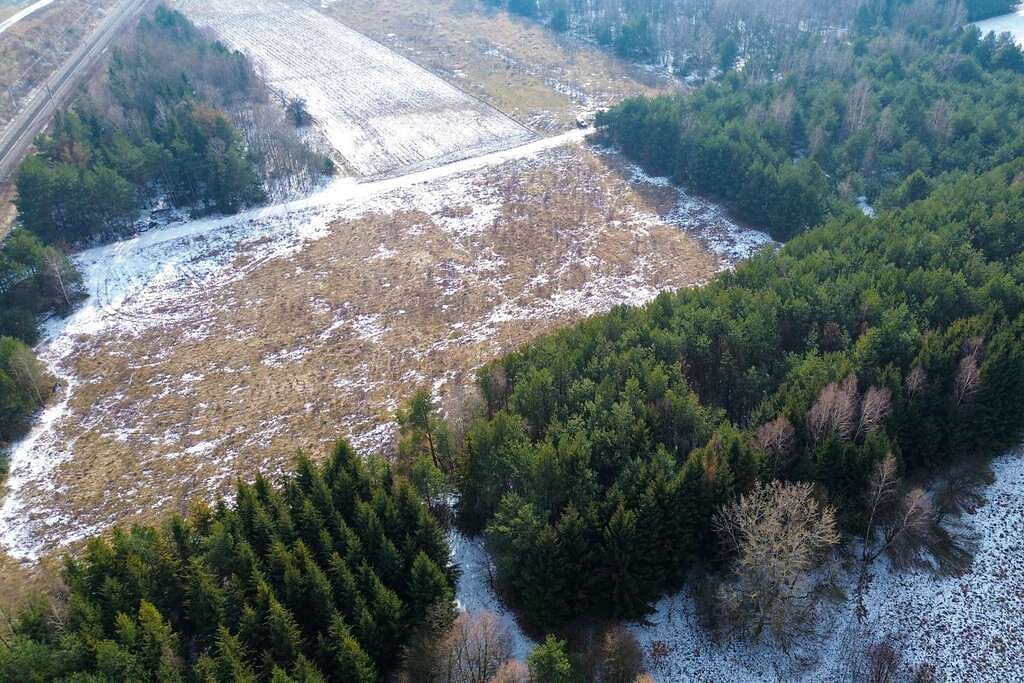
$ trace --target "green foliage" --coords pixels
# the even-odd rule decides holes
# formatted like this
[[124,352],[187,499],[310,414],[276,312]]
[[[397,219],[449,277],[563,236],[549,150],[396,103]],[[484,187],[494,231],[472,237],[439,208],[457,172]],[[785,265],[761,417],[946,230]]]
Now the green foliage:
[[[747,73],[730,75],[691,94],[627,100],[596,118],[601,135],[650,172],[670,176],[693,190],[726,201],[739,216],[767,228],[777,239],[788,239],[848,206],[861,193],[880,206],[899,207],[928,195],[933,179],[954,172],[983,172],[1020,155],[1024,129],[1020,103],[1024,94],[1019,74],[1024,72],[1024,57],[1009,37],[982,36],[973,28],[958,32],[931,32],[917,39],[903,34],[899,43],[876,41],[860,52],[856,46],[814,45],[801,57],[814,65],[816,50],[831,55],[821,67],[809,67],[779,78],[763,79]],[[721,65],[723,69],[737,57],[727,41],[722,44]],[[840,60],[832,52],[844,52]]]
[[82,97],[73,109],[57,115],[51,135],[38,139],[38,153],[25,159],[17,174],[17,206],[22,224],[45,241],[71,244],[120,236],[130,232],[144,203],[164,195],[170,204],[199,214],[215,211],[229,214],[264,197],[254,160],[244,148],[239,133],[222,109],[203,99],[196,91],[195,83],[210,83],[222,104],[238,97],[256,98],[262,95],[252,67],[243,56],[208,40],[180,14],[160,6],[151,19],[142,19],[129,44],[115,52],[111,59],[104,88],[97,95]]
[[965,4],[967,12],[967,17],[969,21],[978,21],[984,19],[1014,12],[1020,3],[1016,0],[965,0]]
[[533,650],[528,658],[528,663],[531,681],[535,683],[572,683],[577,680],[568,654],[566,641],[560,640],[549,634],[544,641]]
[[[927,471],[970,454],[991,454],[1019,440],[1024,422],[1024,406],[1015,398],[1024,374],[1024,162],[1017,161],[985,174],[940,184],[929,197],[871,219],[852,212],[801,235],[777,251],[763,252],[703,288],[663,294],[643,309],[619,308],[538,340],[481,369],[485,414],[469,426],[458,452],[459,520],[470,531],[485,529],[502,586],[532,624],[549,628],[581,615],[622,617],[642,613],[651,600],[682,581],[691,562],[714,557],[711,515],[723,503],[761,479],[779,475],[819,483],[839,507],[841,522],[855,524],[871,468],[890,451],[900,456],[905,467]],[[844,410],[844,423],[827,421]],[[785,438],[770,439],[773,428]]]
[[13,639],[0,647],[0,680],[97,680],[333,681],[373,683],[395,668],[404,640],[422,625],[426,617],[451,611],[454,577],[448,567],[449,550],[438,525],[406,483],[393,481],[386,470],[377,475],[343,442],[321,467],[300,456],[297,473],[275,488],[262,478],[238,486],[236,507],[197,508],[189,519],[173,518],[160,528],[144,527],[115,531],[110,539],[92,538],[80,558],[68,559],[65,575],[69,597],[60,617],[38,600],[28,602],[13,623]]

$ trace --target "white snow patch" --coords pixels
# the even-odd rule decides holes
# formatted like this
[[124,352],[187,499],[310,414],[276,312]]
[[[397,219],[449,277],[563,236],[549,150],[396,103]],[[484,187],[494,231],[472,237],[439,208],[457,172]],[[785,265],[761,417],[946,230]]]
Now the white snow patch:
[[[696,238],[707,248],[722,259],[722,269],[728,269],[766,247],[770,247],[776,244],[768,234],[762,231],[740,225],[733,221],[722,207],[711,201],[689,193],[684,188],[676,186],[678,194],[677,203],[667,215],[662,217],[665,221],[682,229]],[[671,179],[664,177],[654,177],[644,173],[638,166],[632,165],[633,182],[652,184],[659,187],[674,187]]]
[[536,645],[521,629],[512,613],[506,609],[493,589],[494,567],[481,539],[468,537],[457,531],[451,531],[447,537],[452,550],[452,563],[459,567],[460,573],[456,589],[456,601],[459,610],[471,613],[486,611],[493,612],[508,629],[512,637],[512,657],[524,661]]
[[[714,642],[698,622],[691,590],[661,599],[648,619],[628,625],[649,656],[653,642],[662,642],[668,647],[668,657],[651,671],[656,680],[805,681],[851,681],[851,668],[869,646],[887,636],[904,659],[899,680],[908,680],[920,664],[933,664],[941,681],[1024,681],[1024,638],[1020,637],[1024,607],[1024,448],[1018,448],[994,461],[995,482],[986,490],[987,503],[961,520],[964,533],[977,538],[978,546],[972,568],[962,577],[943,577],[924,570],[897,571],[880,561],[865,599],[869,615],[863,624],[857,620],[852,601],[837,608],[827,608],[814,636],[796,642],[785,652],[776,644],[729,640]],[[852,573],[839,578],[847,586],[853,586],[856,578]]]

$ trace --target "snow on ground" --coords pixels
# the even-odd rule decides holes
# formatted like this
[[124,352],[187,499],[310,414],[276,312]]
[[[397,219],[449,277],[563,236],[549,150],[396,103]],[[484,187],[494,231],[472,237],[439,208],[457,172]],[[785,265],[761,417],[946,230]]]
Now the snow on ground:
[[326,138],[358,175],[372,177],[408,171],[517,145],[533,138],[533,134],[506,115],[456,89],[443,80],[387,48],[308,7],[295,7],[270,0],[257,3],[239,3],[227,0],[184,0],[181,4],[189,16],[200,25],[210,27],[230,46],[246,53],[263,69],[269,86],[290,97],[302,97]]
[[[759,230],[739,225],[731,219],[725,209],[711,201],[692,194],[682,187],[676,187],[678,194],[676,205],[664,219],[669,223],[675,225],[700,240],[705,247],[722,258],[722,270],[731,268],[763,248],[777,245],[768,234]],[[645,183],[660,187],[673,187],[672,181],[666,177],[652,177],[637,166],[631,165],[634,182]]]
[[489,611],[495,614],[510,633],[512,641],[512,657],[524,661],[536,644],[520,628],[513,614],[507,610],[492,588],[494,567],[481,538],[470,538],[457,531],[451,531],[447,537],[452,550],[453,563],[459,567],[460,573],[456,589],[456,601],[459,609],[471,613]]
[[[973,566],[963,577],[938,577],[924,570],[897,572],[880,562],[866,598],[868,618],[859,624],[850,604],[830,610],[816,628],[818,635],[795,643],[787,653],[776,645],[735,641],[714,642],[698,623],[692,594],[688,591],[662,599],[646,622],[628,625],[649,655],[653,642],[665,643],[669,655],[651,670],[657,681],[854,681],[866,647],[887,638],[904,659],[898,680],[909,680],[921,664],[933,665],[939,681],[1024,681],[1024,639],[1020,635],[1024,609],[1024,447],[999,457],[992,466],[996,479],[986,492],[987,503],[961,520],[966,534],[977,538],[978,545]],[[841,577],[851,587],[856,578],[852,574]]]
[[[561,145],[580,142],[584,131],[573,132],[404,176],[363,183],[341,178],[320,192],[302,200],[246,211],[234,216],[208,218],[180,223],[78,253],[74,261],[82,273],[88,298],[69,318],[49,320],[37,353],[63,384],[60,399],[46,410],[28,436],[14,445],[11,451],[6,495],[0,508],[0,545],[15,557],[33,559],[56,540],[62,545],[116,521],[112,518],[84,524],[64,512],[39,509],[24,497],[44,491],[60,492],[51,479],[55,469],[70,458],[76,440],[62,441],[61,422],[72,417],[67,406],[78,381],[69,367],[84,340],[139,334],[150,328],[171,326],[189,318],[191,334],[202,329],[207,294],[211,289],[242,278],[262,263],[298,252],[306,242],[324,237],[332,221],[419,204],[426,210],[437,210],[437,203],[452,193],[436,192],[436,182],[463,183],[459,176],[520,157],[531,157]],[[301,354],[289,348],[265,359],[271,366]],[[238,252],[246,251],[246,263],[237,263]],[[61,528],[58,540],[52,536]]]

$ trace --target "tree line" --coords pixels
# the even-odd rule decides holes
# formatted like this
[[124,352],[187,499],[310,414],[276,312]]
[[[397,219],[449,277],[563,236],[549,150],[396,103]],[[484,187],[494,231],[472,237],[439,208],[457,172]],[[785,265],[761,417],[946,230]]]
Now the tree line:
[[[839,530],[876,537],[866,501],[879,469],[912,475],[934,472],[976,455],[989,456],[1018,441],[1024,422],[1024,407],[1016,398],[1024,371],[1024,274],[1019,267],[1024,235],[1024,163],[1018,160],[989,172],[944,183],[927,198],[871,219],[851,211],[799,236],[779,250],[761,253],[703,288],[663,294],[645,308],[619,308],[543,338],[483,367],[478,377],[484,413],[459,430],[428,418],[410,422],[404,459],[425,471],[431,468],[424,432],[431,431],[436,453],[450,459],[458,523],[469,532],[485,532],[503,590],[531,625],[551,629],[581,616],[622,618],[640,615],[657,596],[680,585],[694,564],[718,561],[722,548],[712,520],[727,504],[769,482],[807,482],[829,500]],[[754,495],[755,500],[806,500],[807,492],[785,489]]]
[[484,0],[485,4],[502,7],[515,14],[541,21],[558,33],[570,32],[601,45],[627,60],[659,64],[688,81],[701,81],[740,67],[762,79],[786,71],[810,43],[823,38],[842,43],[851,31],[878,28],[919,31],[935,29],[950,30],[968,22],[1014,11],[1015,0],[840,0],[826,4],[812,0],[750,0],[742,3],[729,0],[667,0],[651,1],[621,0]]
[[[807,69],[790,71],[785,78],[762,82],[744,74],[733,74],[690,95],[630,99],[597,117],[600,135],[650,171],[669,176],[695,190],[726,201],[739,216],[767,227],[779,240],[789,238],[862,196],[883,209],[925,197],[935,179],[959,171],[981,172],[1021,155],[1024,127],[1020,109],[1024,55],[1008,36],[982,35],[972,28],[954,33],[928,33],[915,40],[901,34],[859,39],[840,55],[822,45],[809,51]],[[831,58],[817,54],[826,48]]]
[[12,231],[0,247],[0,445],[23,435],[30,425],[32,417],[51,395],[55,381],[35,357],[30,347],[39,340],[39,317],[51,312],[67,314],[82,296],[81,276],[60,249],[45,245],[32,233],[19,228]]
[[[160,6],[151,17],[142,18],[129,40],[114,50],[105,76],[77,99],[72,109],[58,114],[50,132],[37,141],[37,153],[25,159],[16,176],[19,218],[23,225],[48,242],[79,243],[122,236],[134,230],[141,208],[161,203],[199,215],[211,212],[232,213],[264,199],[267,179],[281,172],[315,174],[332,172],[330,160],[311,151],[289,127],[283,111],[275,120],[264,112],[270,95],[245,56],[204,35],[181,14]],[[250,143],[236,123],[237,118],[251,119],[257,128],[250,136],[261,144]],[[229,112],[247,113],[246,117],[232,116]]]
[[238,484],[235,505],[197,506],[188,518],[174,517],[159,527],[141,526],[90,541],[80,556],[67,559],[64,575],[67,591],[57,603],[41,598],[27,602],[13,620],[10,635],[0,647],[0,676],[3,680],[248,681],[336,681],[350,683],[382,681],[397,667],[405,642],[430,619],[452,621],[454,573],[440,526],[407,483],[394,479],[382,460],[365,461],[341,441],[321,466],[299,457],[295,473],[276,486],[259,476],[253,484]]

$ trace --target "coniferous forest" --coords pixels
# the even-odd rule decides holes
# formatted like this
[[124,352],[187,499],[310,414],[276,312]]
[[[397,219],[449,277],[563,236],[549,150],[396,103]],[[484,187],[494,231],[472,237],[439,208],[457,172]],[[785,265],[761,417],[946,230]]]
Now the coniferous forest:
[[602,136],[652,172],[670,176],[696,191],[726,201],[739,216],[766,227],[777,239],[788,239],[862,196],[879,208],[899,206],[926,196],[935,178],[962,171],[979,172],[1021,156],[1024,126],[1021,110],[1024,55],[1008,36],[982,35],[974,27],[955,32],[931,31],[919,36],[900,34],[902,41],[879,35],[873,27],[848,44],[823,43],[809,50],[806,67],[767,82],[739,72],[684,96],[630,99],[597,117]]
[[81,556],[68,560],[64,575],[68,593],[61,620],[56,622],[45,600],[30,602],[14,617],[11,640],[0,649],[0,679],[7,681],[60,680],[93,681],[330,681],[368,683],[382,679],[396,667],[404,640],[428,621],[451,617],[454,578],[449,567],[449,549],[439,526],[407,483],[396,481],[381,461],[366,462],[341,441],[321,466],[300,457],[295,474],[276,487],[260,477],[251,485],[239,484],[234,505],[198,506],[188,518],[175,517],[158,527],[137,527],[90,541]]
[[680,584],[691,566],[718,557],[711,517],[728,500],[768,479],[819,483],[836,505],[841,526],[855,532],[865,524],[863,499],[875,466],[892,452],[905,472],[937,471],[972,455],[992,455],[1016,442],[1024,425],[1024,406],[1017,398],[1024,375],[1024,161],[944,185],[926,199],[874,219],[848,213],[794,239],[777,252],[764,252],[703,288],[662,295],[644,309],[621,308],[530,344],[483,369],[478,380],[488,413],[467,428],[456,468],[461,525],[488,535],[500,578],[531,622],[549,627],[582,615],[617,617],[641,615],[653,599]]

